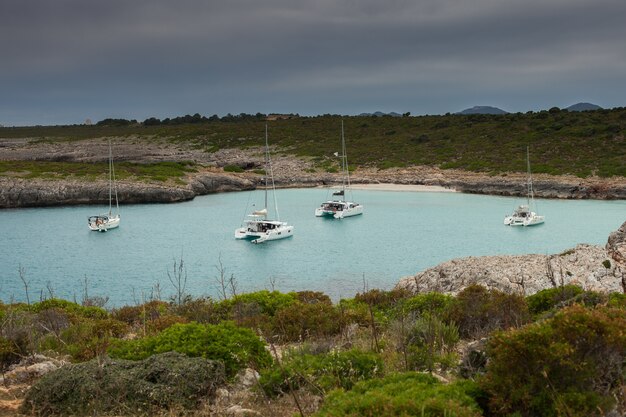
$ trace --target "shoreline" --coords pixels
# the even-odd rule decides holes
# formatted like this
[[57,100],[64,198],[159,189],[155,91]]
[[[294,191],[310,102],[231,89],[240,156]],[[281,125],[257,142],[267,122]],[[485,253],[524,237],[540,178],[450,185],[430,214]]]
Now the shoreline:
[[[351,184],[350,188],[354,190],[380,191],[399,192],[443,192],[447,193],[452,192],[458,192],[455,188],[433,185],[410,184],[390,183],[360,183],[358,184]],[[339,186],[331,186],[330,189],[339,189]],[[316,187],[320,189],[325,187]]]

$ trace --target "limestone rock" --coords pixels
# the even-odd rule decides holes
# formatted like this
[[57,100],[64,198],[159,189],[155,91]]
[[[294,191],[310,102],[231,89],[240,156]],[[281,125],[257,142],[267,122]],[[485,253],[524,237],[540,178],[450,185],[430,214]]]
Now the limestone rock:
[[613,232],[609,236],[608,241],[605,247],[608,253],[614,261],[620,264],[621,266],[626,267],[626,222],[624,222],[619,229]]
[[608,269],[602,264],[609,256],[606,250],[599,246],[580,244],[573,249],[554,255],[512,255],[473,257],[454,259],[435,266],[413,276],[402,278],[397,286],[421,293],[434,291],[456,295],[469,285],[478,284],[490,289],[494,289],[509,293],[519,293],[527,296],[544,289],[570,284],[580,285],[583,289],[604,292],[622,292],[621,277],[614,264]]
[[258,372],[250,368],[246,368],[239,373],[237,377],[240,386],[244,388],[249,388],[256,385],[260,376]]

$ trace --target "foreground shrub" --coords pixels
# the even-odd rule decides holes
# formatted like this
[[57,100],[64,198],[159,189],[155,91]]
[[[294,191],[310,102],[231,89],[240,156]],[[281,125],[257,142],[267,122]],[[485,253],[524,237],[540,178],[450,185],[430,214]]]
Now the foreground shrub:
[[286,393],[291,389],[296,389],[306,386],[313,387],[318,391],[324,392],[336,388],[350,389],[357,382],[380,376],[383,370],[383,365],[380,356],[373,353],[356,350],[340,352],[333,351],[329,353],[316,355],[293,352],[284,356],[282,366],[276,366],[262,372],[259,382],[266,393],[270,395],[276,395]]
[[457,362],[457,358],[454,352],[454,348],[459,340],[459,333],[458,329],[454,323],[446,324],[437,317],[428,315],[416,320],[409,334],[407,343],[410,354],[410,365],[413,369],[433,371],[437,365],[444,369],[446,369]]
[[358,383],[349,391],[335,391],[327,397],[316,417],[330,417],[351,416],[358,417],[401,416],[416,416],[433,417],[437,416],[478,417],[482,415],[481,410],[472,396],[478,391],[474,384],[468,381],[446,385],[439,384],[433,376],[411,372],[393,375],[380,379],[375,379]]
[[163,316],[168,314],[168,310],[169,304],[165,302],[155,300],[136,306],[124,306],[111,312],[112,317],[133,326],[146,326],[146,324]]
[[53,298],[32,304],[28,309],[33,312],[39,313],[45,310],[53,309],[60,310],[75,317],[95,319],[105,319],[109,317],[107,311],[99,307],[91,306],[83,306],[79,304],[65,300]]
[[136,360],[144,359],[155,354],[174,351],[193,357],[201,357],[223,362],[227,376],[232,377],[241,369],[247,367],[262,368],[270,365],[272,360],[262,341],[249,329],[235,326],[232,322],[226,322],[216,325],[192,323],[186,324],[176,324],[168,328],[158,335],[135,340],[126,341],[118,340],[109,350],[110,355],[116,358]]
[[51,415],[103,415],[156,414],[162,409],[170,410],[191,409],[197,407],[200,401],[213,397],[217,387],[225,382],[224,368],[221,363],[200,358],[190,358],[178,353],[172,352],[153,356],[144,361],[106,360],[102,363],[95,360],[89,362],[65,366],[44,376],[29,390],[19,412],[44,416]]
[[340,332],[342,323],[339,311],[332,304],[321,303],[304,304],[299,302],[290,305],[278,311],[273,320],[273,332],[272,336],[277,336],[281,342],[290,342],[306,340],[310,338],[322,338],[338,334]]
[[423,316],[427,315],[432,316],[445,317],[447,314],[454,301],[454,297],[445,294],[434,292],[423,294],[419,294],[410,298],[403,300],[399,314],[412,314],[416,316]]
[[626,316],[623,310],[603,307],[594,310],[574,305],[561,311],[551,319],[516,330],[496,334],[488,344],[488,354],[490,358],[482,385],[490,395],[490,408],[494,415],[507,415],[516,411],[522,416],[585,416],[604,415],[615,403],[614,396],[625,404],[623,376],[626,369]]
[[580,287],[572,285],[566,285],[561,287],[546,289],[538,292],[530,296],[526,297],[526,299],[530,314],[537,315],[551,310],[558,305],[577,296],[583,292],[583,291]]
[[477,338],[485,336],[495,330],[507,329],[520,326],[530,321],[530,317],[525,299],[521,295],[507,294],[497,290],[489,290],[479,285],[471,285],[459,293],[450,309],[449,319],[457,324],[461,336],[467,338]]

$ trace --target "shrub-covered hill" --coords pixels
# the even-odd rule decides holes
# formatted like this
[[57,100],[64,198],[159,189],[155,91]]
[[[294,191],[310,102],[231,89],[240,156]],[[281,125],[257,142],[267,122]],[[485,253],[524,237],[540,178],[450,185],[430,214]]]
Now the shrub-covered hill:
[[[580,112],[570,112],[554,108],[547,111],[497,115],[460,115],[388,117],[365,116],[343,117],[350,166],[370,166],[382,168],[424,165],[491,173],[508,172],[524,172],[526,168],[526,146],[530,147],[533,173],[570,174],[582,177],[597,175],[602,177],[619,176],[626,177],[626,108]],[[62,139],[67,140],[79,140],[103,137],[125,137],[139,144],[143,141],[167,140],[212,153],[220,149],[258,146],[263,143],[264,125],[268,123],[270,142],[288,154],[311,157],[321,166],[339,149],[341,116],[325,115],[314,117],[296,117],[266,122],[263,117],[231,117],[203,119],[195,123],[167,124],[132,123],[121,126],[116,123],[87,126],[51,126],[0,128],[0,138],[35,138],[45,141]]]

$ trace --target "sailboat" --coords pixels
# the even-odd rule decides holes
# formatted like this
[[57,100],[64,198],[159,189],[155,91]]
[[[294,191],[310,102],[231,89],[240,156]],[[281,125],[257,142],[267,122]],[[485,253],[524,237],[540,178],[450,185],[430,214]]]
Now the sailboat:
[[[258,244],[267,241],[287,238],[293,236],[293,226],[279,220],[278,206],[277,204],[274,180],[269,151],[267,125],[265,125],[265,191],[264,208],[260,210],[256,210],[249,214],[243,223],[242,227],[235,230],[235,239],[250,239],[252,243]],[[268,190],[270,185],[268,182],[268,174],[271,179],[271,185],[274,202],[274,208],[276,216],[276,220],[272,220],[268,219]]]
[[511,215],[506,216],[504,220],[504,225],[513,226],[531,226],[541,224],[545,222],[545,216],[539,215],[532,211],[534,207],[534,194],[533,189],[529,155],[529,149],[527,146],[527,204],[518,206]]
[[[120,222],[119,206],[116,182],[115,179],[115,174],[113,162],[111,141],[109,139],[109,209],[108,214],[97,215],[88,217],[88,221],[89,229],[93,231],[105,232],[111,229],[118,227]],[[115,200],[116,214],[113,214],[113,208],[112,203],[114,198]]]
[[350,184],[348,164],[345,144],[344,127],[343,121],[342,119],[341,130],[342,154],[335,153],[335,156],[341,156],[342,184],[341,190],[334,192],[332,197],[337,197],[337,199],[328,200],[315,210],[315,216],[320,217],[326,216],[338,219],[354,216],[362,214],[364,210],[363,205],[346,200],[346,192],[350,190]]

